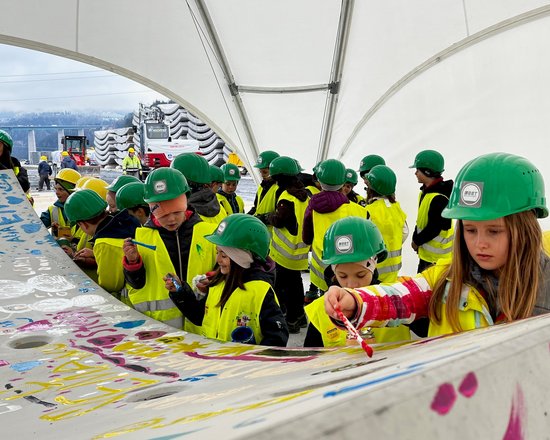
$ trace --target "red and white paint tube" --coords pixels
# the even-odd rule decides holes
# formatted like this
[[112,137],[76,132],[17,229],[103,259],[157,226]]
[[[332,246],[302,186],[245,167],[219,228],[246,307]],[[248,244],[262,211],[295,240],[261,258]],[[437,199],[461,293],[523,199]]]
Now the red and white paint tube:
[[334,308],[337,313],[339,318],[344,324],[349,333],[357,340],[363,349],[366,353],[368,357],[372,357],[373,353],[373,349],[368,345],[359,332],[351,323],[338,306]]

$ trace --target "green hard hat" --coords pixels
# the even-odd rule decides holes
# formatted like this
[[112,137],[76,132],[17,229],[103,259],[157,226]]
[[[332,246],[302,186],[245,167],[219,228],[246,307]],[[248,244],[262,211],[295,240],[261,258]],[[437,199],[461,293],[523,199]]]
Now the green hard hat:
[[329,159],[324,161],[317,165],[315,173],[319,182],[328,185],[343,185],[345,182],[346,170],[345,166],[341,161],[334,159]]
[[112,191],[116,193],[121,187],[129,183],[134,182],[140,182],[140,181],[137,177],[128,175],[122,175],[114,179],[111,184],[106,187],[107,191]]
[[414,163],[409,168],[423,169],[421,168],[428,169],[440,173],[444,171],[444,159],[442,155],[438,152],[434,150],[423,150],[416,155]]
[[221,166],[224,176],[224,182],[231,181],[239,181],[240,179],[240,172],[238,167],[234,164],[230,163],[227,163]]
[[210,165],[209,173],[211,182],[223,182],[224,180],[224,175],[222,170],[218,167],[214,165]]
[[4,130],[0,130],[0,141],[6,144],[8,148],[9,153],[11,154],[13,146],[13,140],[11,136],[5,131]]
[[367,181],[369,186],[375,191],[379,194],[383,196],[387,196],[395,193],[396,185],[396,175],[390,168],[385,165],[377,165],[371,169],[369,173],[364,176]]
[[347,170],[346,168],[346,173],[345,182],[347,183],[351,183],[354,185],[356,185],[358,183],[358,179],[357,174],[354,169],[349,168]]
[[82,189],[71,194],[67,199],[64,205],[64,212],[71,223],[75,223],[79,221],[84,221],[89,220],[99,215],[106,210],[108,206],[107,202],[103,199],[94,191],[90,189]]
[[162,167],[164,168],[158,168],[149,173],[145,182],[145,189],[144,198],[145,202],[150,203],[174,199],[177,197],[190,191],[189,185],[181,172],[175,169]]
[[116,204],[118,209],[121,210],[130,208],[134,208],[138,206],[148,205],[144,200],[145,188],[145,184],[139,181],[135,182],[131,182],[124,185],[116,192]]
[[269,166],[269,173],[271,176],[282,175],[296,176],[301,172],[301,168],[296,160],[292,158],[285,156],[281,156],[274,159]]
[[267,228],[259,219],[251,215],[238,213],[239,214],[231,214],[222,220],[213,234],[205,236],[207,240],[217,245],[237,248],[250,251],[264,262],[268,254],[271,239]]
[[539,170],[528,160],[522,157],[502,152],[483,155],[472,160],[462,167],[458,174],[447,206],[442,213],[442,217],[449,218],[478,221],[491,220],[529,210],[534,210],[538,218],[548,217],[548,209],[546,205],[545,190],[543,178]]
[[371,154],[364,157],[363,158],[360,163],[360,167],[359,170],[360,174],[367,173],[375,166],[378,165],[385,165],[386,163],[384,159],[380,156],[375,154]]
[[268,168],[273,160],[279,157],[280,156],[277,152],[269,150],[268,150],[261,152],[258,157],[257,162],[254,166],[256,168],[262,169],[264,168]]
[[209,162],[203,157],[195,153],[183,153],[176,157],[171,164],[171,168],[179,170],[186,178],[188,182],[194,182],[200,184],[211,184]]
[[322,259],[325,264],[333,264],[350,263],[364,261],[376,256],[379,263],[387,258],[387,251],[381,234],[378,228],[372,221],[358,217],[347,217],[336,221],[329,228],[325,234],[323,242],[323,257]]

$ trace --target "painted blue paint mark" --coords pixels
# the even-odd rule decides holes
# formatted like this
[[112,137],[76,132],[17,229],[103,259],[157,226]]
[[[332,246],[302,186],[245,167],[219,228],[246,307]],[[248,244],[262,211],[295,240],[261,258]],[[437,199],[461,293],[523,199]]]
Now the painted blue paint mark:
[[417,371],[419,369],[411,369],[399,372],[382,377],[352,386],[342,388],[336,391],[330,391],[324,394],[323,397],[333,397],[350,392],[354,391],[374,385],[392,380],[399,377],[409,375]]
[[36,249],[32,250],[29,252],[33,255],[40,255],[43,253],[40,250]]
[[438,361],[454,357],[463,355],[464,354],[479,349],[479,345],[471,348],[457,352],[452,352],[452,353],[435,358],[409,365],[407,368],[412,369],[417,369],[424,366],[428,364],[431,364]]
[[34,233],[40,230],[40,228],[41,228],[39,224],[34,224],[30,223],[28,224],[24,224],[21,226],[24,232],[29,233]]
[[14,370],[19,372],[23,372],[30,371],[30,370],[43,364],[43,362],[41,361],[26,361],[28,362],[23,362],[11,365],[10,368]]
[[23,202],[24,200],[24,199],[17,197],[13,196],[9,196],[8,195],[7,200],[10,205],[13,204],[19,204]]
[[129,329],[141,326],[142,325],[147,321],[143,320],[137,320],[135,321],[125,321],[114,325],[114,327],[118,327],[126,329]]
[[200,429],[196,429],[176,434],[158,437],[150,438],[150,440],[172,440],[198,432],[208,428],[198,428]]
[[14,214],[11,218],[6,216],[0,216],[0,226],[18,223],[24,220],[19,216],[20,215]]
[[4,321],[0,321],[0,327],[6,328],[9,327],[14,327],[16,325],[14,321],[8,320]]
[[202,380],[206,378],[218,376],[214,373],[209,373],[207,374],[203,374],[195,376],[184,378],[179,379],[179,381],[186,382],[196,382]]
[[264,422],[266,421],[266,418],[265,417],[261,417],[259,418],[253,419],[242,422],[235,425],[234,424],[234,428],[241,428]]
[[88,287],[90,288],[79,288],[79,292],[82,293],[87,293],[95,291],[96,289],[92,287]]

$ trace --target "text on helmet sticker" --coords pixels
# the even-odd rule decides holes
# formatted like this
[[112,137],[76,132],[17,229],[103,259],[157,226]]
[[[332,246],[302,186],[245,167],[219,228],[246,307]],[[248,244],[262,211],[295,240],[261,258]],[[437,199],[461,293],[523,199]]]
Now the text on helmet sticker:
[[341,236],[336,236],[335,241],[335,250],[337,254],[348,254],[353,253],[354,248],[353,245],[353,240],[351,235],[343,235]]
[[221,222],[218,227],[216,233],[221,235],[225,229],[226,225],[226,222]]
[[154,190],[155,194],[159,194],[164,193],[167,191],[167,187],[166,182],[165,180],[160,180],[154,183]]
[[479,207],[481,206],[483,190],[483,182],[462,182],[461,188],[460,195],[459,205],[469,207]]

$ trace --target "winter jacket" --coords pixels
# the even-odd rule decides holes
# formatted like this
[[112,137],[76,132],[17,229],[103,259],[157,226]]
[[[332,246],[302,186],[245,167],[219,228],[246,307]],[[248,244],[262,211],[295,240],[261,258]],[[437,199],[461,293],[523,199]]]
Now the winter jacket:
[[322,191],[310,197],[310,201],[305,213],[304,218],[303,235],[302,235],[304,243],[308,244],[312,244],[314,236],[313,213],[313,209],[319,213],[329,213],[335,211],[343,204],[350,203],[346,195],[336,191]]
[[[250,267],[243,272],[243,281],[246,290],[247,283],[254,281],[264,281],[271,286],[268,290],[263,300],[258,318],[254,317],[252,313],[248,313],[248,317],[257,320],[262,336],[261,340],[256,340],[260,345],[276,346],[286,346],[289,334],[285,319],[277,301],[273,288],[275,277],[275,263],[269,257],[264,265],[256,261]],[[206,306],[216,309],[217,305],[213,301],[209,302],[208,297],[198,300],[188,284],[183,282],[181,288],[176,292],[171,292],[170,297],[183,314],[196,325],[202,325]],[[239,325],[238,320],[243,316],[227,316],[221,310],[220,325],[228,324],[227,320],[235,320],[234,327]],[[227,334],[221,334],[217,336],[222,340],[232,340]],[[242,303],[240,307],[245,312],[251,312],[247,308],[248,304]],[[230,296],[225,305],[224,309],[231,308],[230,301]],[[259,294],[252,291],[251,294]],[[224,280],[219,283],[225,284]]]
[[13,170],[19,182],[23,192],[27,192],[30,188],[30,184],[28,178],[27,170],[23,167],[18,159],[12,156],[11,157],[5,148],[4,153],[0,158],[0,170],[11,169]]
[[416,245],[420,246],[436,237],[441,231],[450,229],[453,220],[441,217],[442,210],[447,206],[454,182],[450,180],[445,181],[441,178],[428,187],[424,185],[421,188],[421,192],[419,202],[419,207],[427,194],[435,193],[440,195],[435,196],[431,202],[428,213],[428,222],[426,226],[420,233],[415,230],[413,234],[412,240]]
[[78,171],[78,169],[77,165],[75,161],[72,157],[68,156],[66,156],[62,159],[61,164],[61,169],[68,168],[74,169],[74,170]]
[[[404,282],[350,290],[358,305],[356,314],[350,321],[359,328],[365,327],[382,327],[388,325],[408,324],[419,318],[428,317],[428,308],[432,290],[439,278],[447,272],[448,262],[434,265],[413,278],[405,277]],[[461,295],[458,316],[462,330],[467,330],[489,326],[502,320],[501,312],[496,305],[491,305],[491,301],[486,300],[487,296],[481,283],[474,285],[465,284]],[[533,316],[542,314],[550,313],[550,258],[543,253],[541,260],[541,278],[538,290]],[[446,317],[446,294],[441,307],[441,323],[431,322],[427,336],[436,336],[454,332]],[[478,270],[483,271],[475,264],[473,271]],[[342,323],[335,322],[341,327]]]
[[221,206],[215,193],[212,192],[210,188],[203,188],[198,191],[192,193],[188,199],[188,203],[204,221],[209,221],[209,219],[216,219],[216,221],[212,221],[217,224],[227,216],[225,209]]
[[41,161],[38,166],[38,174],[41,176],[51,176],[52,174],[52,169],[50,165],[45,161]]

